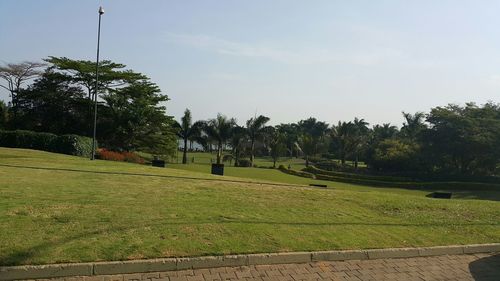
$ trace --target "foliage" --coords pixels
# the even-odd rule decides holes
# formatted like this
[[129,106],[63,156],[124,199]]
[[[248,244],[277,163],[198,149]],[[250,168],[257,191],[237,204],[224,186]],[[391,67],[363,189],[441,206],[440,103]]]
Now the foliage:
[[[164,103],[169,100],[167,96],[162,94],[158,86],[152,82],[143,74],[125,69],[125,65],[106,60],[99,63],[99,87],[97,129],[97,137],[100,143],[114,150],[121,151],[128,151],[139,150],[160,155],[172,155],[176,148],[176,141],[172,117],[167,115]],[[45,60],[49,65],[42,73],[38,69],[44,64],[34,64],[30,66],[30,76],[23,77],[21,83],[37,77],[29,86],[23,88],[20,82],[15,88],[16,102],[12,108],[16,113],[9,118],[9,128],[48,132],[56,134],[67,134],[92,135],[93,113],[93,101],[92,97],[95,93],[96,64],[92,61],[74,60],[63,57],[50,57]]]
[[132,152],[120,152],[112,151],[105,149],[100,149],[97,154],[98,158],[102,160],[120,161],[133,163],[144,164],[144,159],[137,154]]
[[414,171],[418,166],[420,149],[418,145],[411,142],[407,142],[397,139],[387,139],[378,143],[376,146],[370,163],[374,169],[388,171]]
[[0,131],[0,146],[6,147],[35,149],[72,155],[88,157],[91,153],[92,149],[92,139],[86,137],[75,135],[63,135],[59,136],[49,133],[37,132],[22,130],[17,130],[15,131]]
[[236,124],[236,120],[233,118],[230,119],[223,115],[219,113],[215,119],[210,119],[208,122],[204,123],[203,130],[205,133],[217,143],[217,164],[221,164],[223,149],[226,143],[231,136],[232,130]]
[[421,140],[424,147],[427,162],[435,167],[438,172],[450,174],[481,175],[489,175],[494,173],[500,161],[500,105],[488,103],[481,107],[473,103],[469,103],[464,107],[453,105],[449,105],[445,107],[437,107],[432,109],[426,120],[430,124],[429,128],[423,134]]
[[107,94],[103,95],[103,99],[107,105],[101,109],[102,122],[99,131],[103,139],[102,144],[112,149],[128,151],[139,150],[161,155],[173,154],[176,147],[176,140],[173,128],[173,119],[165,114],[166,108],[161,104],[169,100],[166,95],[162,95],[158,86],[151,82],[147,81],[137,81],[125,87],[111,91]]
[[174,122],[174,128],[175,126],[177,136],[183,140],[183,156],[182,163],[187,165],[187,158],[188,142],[190,139],[194,139],[201,134],[201,129],[204,123],[200,122],[192,123],[191,111],[189,109],[185,109],[184,115],[181,119],[181,123]]
[[250,160],[253,166],[253,164],[255,151],[255,142],[262,139],[264,137],[266,130],[266,123],[271,119],[265,116],[261,115],[260,116],[249,119],[246,123],[247,134],[250,140]]
[[4,102],[0,100],[0,130],[8,128],[7,127],[7,126],[9,119],[8,107],[7,106]]

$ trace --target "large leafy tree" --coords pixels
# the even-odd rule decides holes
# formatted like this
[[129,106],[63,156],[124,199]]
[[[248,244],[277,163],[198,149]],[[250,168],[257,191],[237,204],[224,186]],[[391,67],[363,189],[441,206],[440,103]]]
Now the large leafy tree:
[[150,81],[145,81],[141,80],[130,84],[128,86],[112,90],[103,95],[103,104],[101,112],[102,120],[98,128],[101,139],[101,143],[103,143],[111,148],[130,151],[131,150],[141,150],[157,154],[171,154],[175,146],[176,140],[175,134],[173,128],[173,120],[171,116],[166,115],[166,107],[162,104],[169,100],[167,96],[162,94],[158,86]]
[[4,65],[0,65],[0,77],[5,83],[0,85],[0,87],[5,89],[8,91],[11,98],[11,104],[15,115],[15,113],[18,105],[17,101],[17,97],[24,84],[29,81],[36,78],[42,74],[41,68],[45,66],[43,63],[27,61],[20,63],[9,63]]
[[250,161],[253,166],[255,150],[255,145],[256,141],[261,140],[265,133],[266,123],[271,119],[265,116],[261,115],[260,116],[249,119],[246,123],[247,132],[250,142]]
[[188,109],[186,109],[180,123],[175,122],[175,126],[177,130],[177,134],[183,141],[183,156],[182,163],[187,165],[187,159],[188,141],[192,139],[194,140],[196,135],[198,136],[202,126],[202,122],[197,122],[193,123],[192,120],[191,111]]
[[203,129],[207,136],[208,136],[216,142],[217,146],[217,164],[221,164],[222,156],[224,147],[231,136],[232,130],[236,124],[236,120],[233,118],[229,119],[229,118],[219,113],[216,118],[208,120],[203,128]]
[[425,160],[428,166],[432,166],[442,173],[447,173],[465,175],[491,175],[497,168],[500,162],[500,121],[500,105],[491,103],[488,103],[481,107],[473,103],[469,103],[464,107],[451,104],[444,107],[437,107],[432,109],[426,120],[430,125],[429,129],[425,130],[421,140],[424,151],[427,156]]
[[[77,84],[85,88],[88,94],[88,99],[91,101],[95,93],[96,69],[96,64],[94,61],[86,60],[77,60],[61,57],[51,56],[44,60],[50,64],[50,68],[56,71],[66,74],[72,82]],[[102,91],[106,91],[115,88],[124,86],[135,81],[148,79],[147,77],[140,73],[135,72],[131,70],[125,70],[126,66],[123,64],[113,62],[109,60],[103,60],[99,62],[99,87]]]
[[57,134],[61,134],[72,133],[81,135],[85,133],[87,125],[85,121],[85,109],[88,103],[84,98],[84,93],[79,87],[75,86],[67,80],[65,75],[47,70],[34,83],[26,88],[19,91],[17,95],[17,114],[13,121],[13,126],[17,129],[22,129],[49,132]]
[[0,129],[5,129],[7,126],[9,116],[8,113],[8,108],[4,101],[1,101],[0,99]]

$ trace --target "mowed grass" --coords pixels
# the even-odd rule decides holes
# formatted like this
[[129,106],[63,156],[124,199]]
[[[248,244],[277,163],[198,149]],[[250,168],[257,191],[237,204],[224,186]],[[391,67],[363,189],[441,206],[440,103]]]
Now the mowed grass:
[[[185,170],[153,168],[142,165],[90,160],[74,157],[30,150],[0,148],[0,253],[0,265],[36,264],[182,256],[214,255],[242,253],[398,247],[500,242],[500,202],[485,200],[441,200],[424,197],[427,192],[411,190],[374,188],[332,183],[330,189],[317,189],[299,185],[279,186],[262,183],[249,183],[222,181],[216,179],[241,180],[237,178],[221,177]],[[251,171],[278,171],[263,169],[247,169]]]

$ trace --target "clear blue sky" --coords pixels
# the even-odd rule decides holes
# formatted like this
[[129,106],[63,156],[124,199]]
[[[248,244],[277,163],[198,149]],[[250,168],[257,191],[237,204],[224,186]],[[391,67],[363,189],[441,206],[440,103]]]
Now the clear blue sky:
[[[1,0],[0,5],[0,62],[19,62],[25,60],[39,60],[50,55],[93,60],[95,56],[98,5],[103,5],[106,12],[103,16],[101,50],[102,57],[122,63],[151,77],[172,100],[167,103],[168,113],[178,118],[187,107],[191,109],[196,120],[213,117],[219,112],[238,119],[240,124],[257,113],[271,117],[272,123],[293,122],[312,116],[329,123],[361,117],[373,124],[387,122],[402,125],[401,111],[426,111],[434,106],[452,103],[500,101],[500,1],[332,1],[255,0],[251,1],[127,1],[121,0],[97,1],[81,0],[77,1]],[[6,92],[0,92],[0,98],[7,99]]]

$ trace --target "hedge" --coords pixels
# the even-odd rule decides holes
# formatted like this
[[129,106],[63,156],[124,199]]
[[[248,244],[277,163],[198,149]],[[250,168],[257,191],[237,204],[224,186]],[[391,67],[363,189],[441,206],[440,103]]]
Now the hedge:
[[297,176],[299,176],[314,179],[315,177],[315,175],[308,172],[302,171],[298,171],[290,169],[285,168],[283,165],[280,165],[278,169],[283,172],[289,174]]
[[308,166],[302,170],[317,175],[325,175],[329,176],[349,178],[358,179],[375,180],[386,181],[395,181],[399,182],[406,181],[413,181],[412,179],[404,177],[389,176],[373,175],[359,174],[343,172],[331,171],[318,168],[312,165]]
[[0,146],[15,148],[23,148],[40,150],[65,154],[87,157],[91,155],[92,149],[92,139],[87,137],[76,135],[57,135],[50,133],[37,132],[24,130],[8,131],[0,130]]
[[[434,190],[438,189],[447,190],[493,190],[491,189],[500,190],[500,185],[496,184],[476,182],[450,181],[436,182],[421,182],[409,180],[405,181],[399,181],[397,177],[380,177],[377,179],[362,177],[365,175],[360,175],[356,179],[355,174],[345,174],[327,171],[323,171],[314,167],[308,166],[310,167],[302,169],[305,171],[314,172],[315,178],[319,180],[323,180],[370,186],[379,187],[393,187],[415,189],[425,189]],[[381,180],[383,178],[386,180]]]

